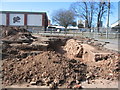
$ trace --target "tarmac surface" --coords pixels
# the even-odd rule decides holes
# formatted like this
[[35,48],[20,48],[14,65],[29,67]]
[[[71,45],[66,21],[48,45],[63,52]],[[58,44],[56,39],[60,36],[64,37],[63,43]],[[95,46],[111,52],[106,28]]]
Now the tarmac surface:
[[120,46],[119,48],[120,43],[119,39],[97,39],[98,41],[103,43],[108,42],[110,43],[108,43],[103,47],[110,49],[110,50],[114,50],[120,52]]

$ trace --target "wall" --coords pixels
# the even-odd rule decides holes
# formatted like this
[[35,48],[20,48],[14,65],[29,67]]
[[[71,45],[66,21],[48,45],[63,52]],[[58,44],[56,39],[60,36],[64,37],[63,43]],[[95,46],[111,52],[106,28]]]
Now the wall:
[[42,26],[42,15],[32,14],[28,14],[27,17],[27,25],[30,26]]
[[0,25],[6,25],[6,14],[4,14],[0,13]]
[[1,12],[0,13],[0,25],[10,26],[14,26],[27,27],[25,28],[30,27],[30,28],[37,27],[38,28],[39,27],[42,31],[44,29],[45,30],[48,25],[48,18],[46,13],[44,12],[21,12],[7,11],[3,11]]
[[24,14],[10,14],[10,23],[8,23],[12,26],[24,26]]

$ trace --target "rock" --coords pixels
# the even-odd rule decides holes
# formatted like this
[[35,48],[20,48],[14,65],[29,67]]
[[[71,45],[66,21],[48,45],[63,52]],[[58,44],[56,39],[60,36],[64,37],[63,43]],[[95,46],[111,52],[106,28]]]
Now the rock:
[[76,40],[72,39],[71,39],[67,41],[65,46],[64,49],[67,53],[69,55],[67,56],[80,57],[81,58],[83,54],[83,49],[82,45],[77,42]]
[[79,83],[79,85],[74,85],[73,88],[76,89],[82,89],[82,87]]
[[66,89],[67,88],[68,89],[72,89],[72,86],[71,85],[67,85]]
[[99,54],[95,54],[95,58],[94,59],[95,61],[106,60],[109,58],[109,54],[105,53],[97,53]]
[[29,83],[32,85],[37,85],[37,83],[32,81],[32,82]]
[[77,63],[77,61],[78,60],[72,59],[68,62]]
[[73,79],[75,78],[72,78],[68,81],[69,85],[73,85],[71,84],[77,82]]
[[44,81],[46,86],[50,86],[48,85],[53,82],[52,81],[50,78],[46,78]]
[[57,88],[57,84],[53,83],[52,82],[49,86],[49,88],[53,89]]
[[77,82],[75,83],[80,84],[80,81],[78,80],[75,81]]
[[54,82],[55,84],[59,84],[59,80],[58,79],[54,79]]

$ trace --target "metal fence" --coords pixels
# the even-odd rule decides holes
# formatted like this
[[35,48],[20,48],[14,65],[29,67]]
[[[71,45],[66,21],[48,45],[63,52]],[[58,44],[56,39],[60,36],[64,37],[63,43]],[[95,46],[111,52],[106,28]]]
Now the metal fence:
[[77,36],[84,37],[95,38],[98,39],[96,38],[100,39],[104,39],[108,38],[109,39],[113,39],[120,38],[120,34],[119,31],[118,33],[119,29],[118,30],[114,30],[110,28],[99,28],[99,33],[97,28],[90,28],[92,29],[85,28],[81,28],[77,30],[73,30],[61,31],[57,32],[59,31],[51,31],[53,30],[49,31],[35,30],[28,30],[30,31],[34,34],[46,35],[55,36],[73,36],[73,37]]

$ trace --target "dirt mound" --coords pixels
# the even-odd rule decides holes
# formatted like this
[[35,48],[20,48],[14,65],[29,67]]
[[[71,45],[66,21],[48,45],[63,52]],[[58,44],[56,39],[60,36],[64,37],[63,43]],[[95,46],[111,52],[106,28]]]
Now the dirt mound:
[[78,57],[82,58],[83,53],[83,49],[82,45],[77,42],[77,40],[71,39],[69,39],[66,43],[65,47],[64,45],[64,49],[67,53],[68,57]]
[[2,27],[2,33],[1,33],[3,38],[8,36],[12,36],[18,34],[20,32],[24,32],[22,33],[27,32],[28,32],[26,29],[17,27]]
[[[86,56],[84,56],[85,58],[81,61],[87,65],[87,72],[86,77],[87,75],[87,80],[101,79],[114,80],[118,80],[118,79],[120,72],[119,73],[120,69],[120,63],[119,59],[118,54],[114,53],[108,54],[105,55],[105,52],[100,58],[98,57],[99,60],[95,61],[97,60],[90,59],[93,57],[91,53],[90,55],[90,52],[86,52]],[[89,46],[85,47],[93,50],[93,48],[91,47],[87,47]],[[101,53],[96,53],[99,55],[101,55]],[[105,56],[107,55],[107,57]]]
[[89,73],[88,77],[91,78],[91,77],[94,78],[100,78],[110,80],[118,80],[119,75],[120,67],[119,68],[120,63],[119,59],[114,56],[116,55],[111,55],[111,57],[106,60],[104,60],[96,62],[91,62],[93,61],[89,62],[90,61],[86,62],[86,63],[88,67],[87,66],[87,71],[89,72],[88,75]]
[[5,27],[2,28],[2,33],[1,33],[3,38],[11,35],[16,35],[19,31],[13,28]]
[[[11,58],[15,58],[19,56],[21,57],[22,54],[24,58],[25,57],[23,53],[20,53],[20,49],[22,49],[18,47],[14,47],[18,45],[20,46],[21,45],[22,47],[22,44],[27,44],[26,47],[31,47],[32,48],[33,47],[34,49],[34,46],[28,46],[28,43],[30,45],[33,41],[37,41],[37,38],[33,36],[32,35],[30,32],[23,28],[9,27],[2,27],[1,29],[2,31],[1,36],[2,34],[2,38],[0,39],[2,42],[2,59]],[[15,46],[12,45],[14,44]],[[37,48],[36,46],[35,48]]]
[[[87,55],[85,56],[89,59],[88,60],[83,58],[84,54],[89,54],[87,52],[83,53],[83,49],[87,51],[89,51],[85,48],[88,48],[92,49],[92,48],[88,46],[84,47],[83,43],[82,45],[80,44],[84,42],[83,41],[79,41],[74,39],[57,37],[52,38],[48,38],[50,39],[44,41],[44,44],[48,43],[42,47],[44,45],[40,45],[41,41],[43,37],[39,37],[40,41],[38,40],[31,44],[26,43],[18,44],[14,43],[12,44],[3,42],[3,54],[9,55],[3,60],[3,84],[6,85],[12,85],[17,83],[21,83],[23,84],[24,82],[29,83],[32,85],[46,85],[52,88],[60,87],[64,86],[64,88],[69,88],[73,87],[77,85],[79,86],[82,80],[83,81],[88,81],[93,80],[97,78],[101,78],[105,79],[114,80],[118,77],[120,69],[119,67],[120,63],[119,59],[118,59],[116,54],[111,54],[108,59],[102,58],[102,60],[95,61],[90,59]],[[27,38],[28,35],[29,40],[31,38],[31,34],[30,33],[30,38],[28,34],[24,33],[19,32],[15,35],[10,35],[4,38],[12,37],[11,40],[16,41],[21,37]]]
[[4,73],[3,84],[5,85],[9,85],[17,83],[21,83],[25,82],[32,83],[34,82],[35,84],[46,85],[51,87],[52,86],[50,85],[55,86],[53,85],[60,86],[64,84],[69,85],[73,84],[72,85],[80,83],[80,81],[85,80],[86,76],[85,77],[86,69],[86,65],[83,63],[79,61],[73,59],[71,60],[64,57],[60,54],[56,53],[53,51],[49,51],[47,52],[43,52],[43,53],[38,55],[34,57],[30,56],[25,59],[21,60],[22,61],[12,60],[6,60],[4,63],[3,67]]
[[33,37],[30,32],[23,28],[24,29],[20,28],[15,28],[5,27],[3,28],[2,29],[2,41],[6,43],[29,43],[33,42],[34,39],[36,39],[36,37]]

